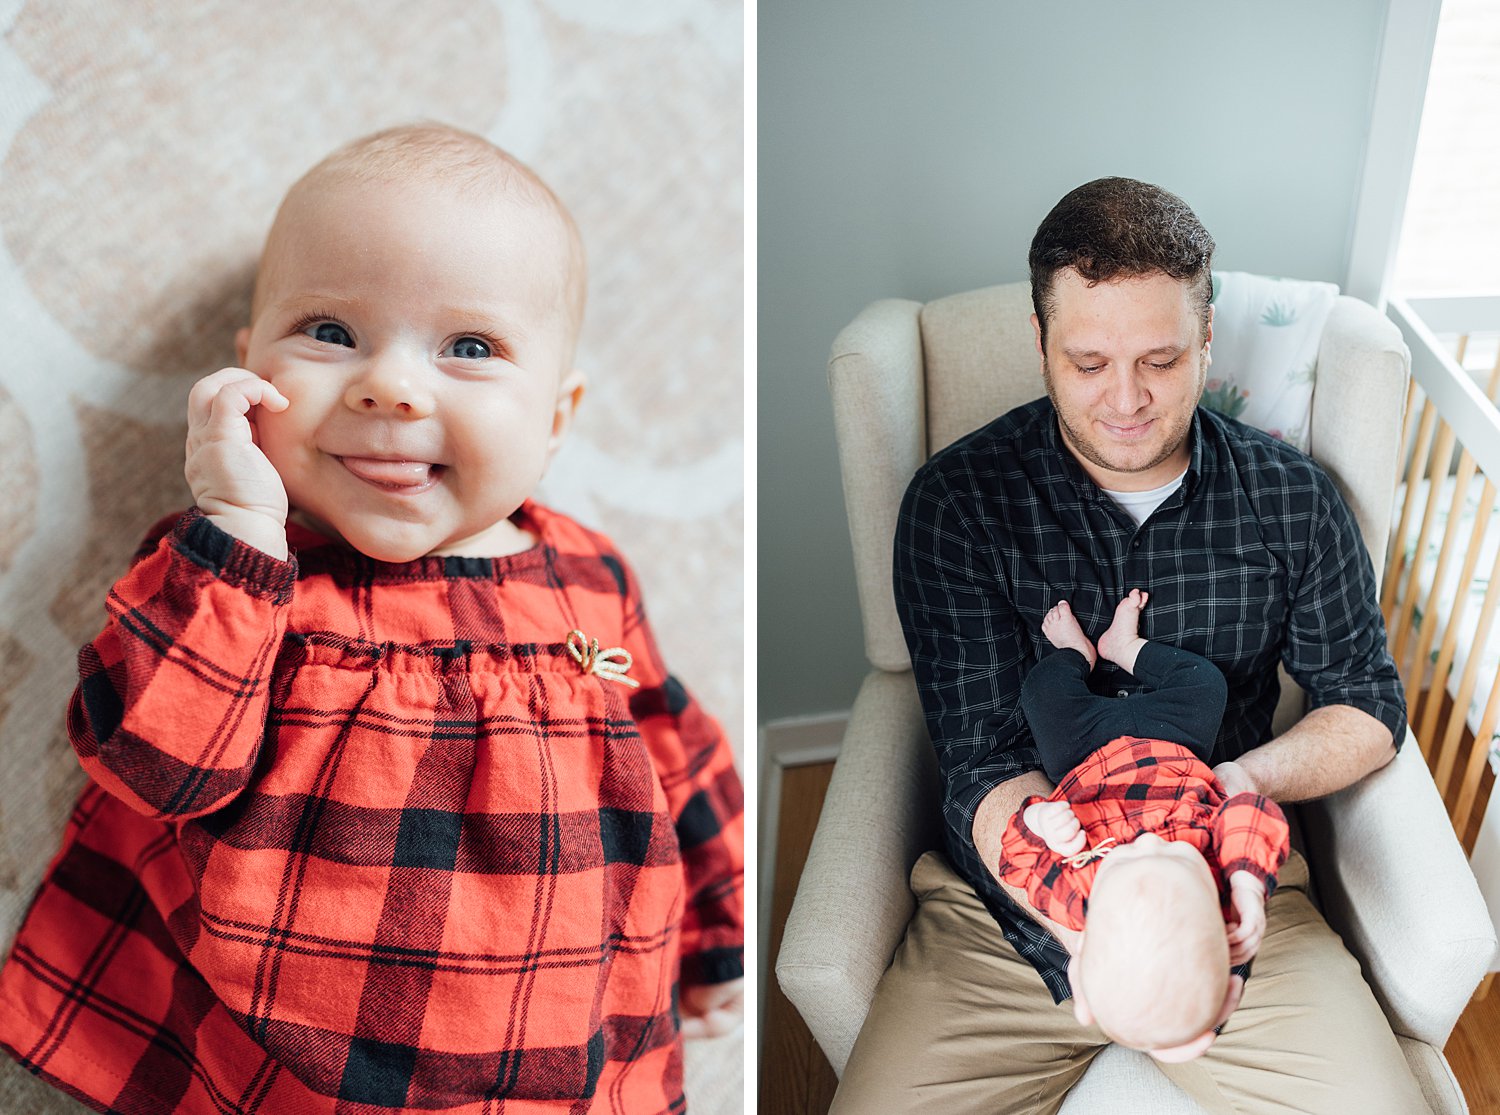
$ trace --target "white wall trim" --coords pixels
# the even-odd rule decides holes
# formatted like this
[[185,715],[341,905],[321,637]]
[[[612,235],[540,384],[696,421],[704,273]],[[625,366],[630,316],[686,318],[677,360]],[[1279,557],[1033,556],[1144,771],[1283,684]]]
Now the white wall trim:
[[1395,263],[1416,150],[1431,61],[1442,0],[1388,0],[1370,119],[1370,130],[1355,210],[1344,291],[1384,310]]
[[[767,723],[760,728],[760,754],[763,760],[774,756],[784,767],[813,762],[827,761],[836,755],[849,719],[849,709],[825,713],[779,719]],[[814,757],[802,757],[803,752],[814,753]]]
[[[835,760],[849,719],[849,710],[775,720],[763,725],[758,732],[759,810],[757,924],[757,1003],[764,1006],[771,964],[767,955],[770,943],[773,890],[782,771],[789,767]],[[757,1010],[757,1064],[759,1064],[764,1032],[765,1010]]]

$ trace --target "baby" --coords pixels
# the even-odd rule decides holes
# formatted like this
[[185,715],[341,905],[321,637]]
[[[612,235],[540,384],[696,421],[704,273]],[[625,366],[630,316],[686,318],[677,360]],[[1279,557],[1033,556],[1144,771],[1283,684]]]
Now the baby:
[[683,1036],[732,1030],[742,991],[743,795],[725,736],[663,667],[630,569],[606,539],[529,498],[571,424],[585,385],[572,363],[586,289],[582,248],[570,214],[532,170],[476,135],[424,124],[381,132],[333,153],[289,190],[268,237],[237,362],[195,384],[189,396],[186,474],[197,506],[156,526],[108,597],[106,629],[83,649],[68,731],[90,781],[0,977],[0,1043],[28,1069],[101,1111],[227,1113],[681,1111]]
[[[1054,793],[1024,801],[1003,835],[1000,878],[1025,889],[1035,908],[1054,921],[1083,935],[1069,970],[1079,1022],[1096,1022],[1110,1039],[1171,1062],[1201,1055],[1237,1004],[1244,980],[1229,970],[1254,956],[1265,926],[1265,899],[1289,850],[1288,827],[1279,806],[1258,794],[1227,795],[1206,763],[1223,714],[1227,685],[1207,659],[1139,637],[1139,618],[1149,594],[1134,589],[1120,604],[1096,651],[1063,601],[1044,617],[1043,632],[1057,649],[1027,675],[1020,699]],[[1152,691],[1123,698],[1096,697],[1085,683],[1099,655],[1152,686]]]

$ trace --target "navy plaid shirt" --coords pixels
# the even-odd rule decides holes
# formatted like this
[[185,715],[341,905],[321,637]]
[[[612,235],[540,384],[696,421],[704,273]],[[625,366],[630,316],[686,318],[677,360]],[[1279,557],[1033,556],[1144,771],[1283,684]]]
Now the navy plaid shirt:
[[[943,806],[948,853],[1000,924],[1007,938],[1039,971],[1057,1002],[1069,996],[1066,952],[1050,933],[1015,907],[976,852],[971,829],[976,808],[990,789],[1041,764],[1018,700],[1025,674],[1052,647],[1040,630],[1043,616],[1058,600],[1066,599],[1091,640],[1107,629],[1119,600],[1135,587],[1151,592],[1141,623],[1142,636],[1195,652],[1214,662],[1227,677],[1228,701],[1211,761],[1232,759],[1268,740],[1278,695],[1278,661],[1309,694],[1309,706],[1352,705],[1384,722],[1398,748],[1406,730],[1402,685],[1388,652],[1371,563],[1349,509],[1330,478],[1308,456],[1250,427],[1199,407],[1192,420],[1190,464],[1183,482],[1140,527],[1090,479],[1062,442],[1051,400],[1042,398],[1012,411],[934,455],[916,474],[902,503],[895,541],[895,595],[943,782]],[[1102,659],[1089,680],[1095,692],[1123,696],[1142,688],[1131,675]]]

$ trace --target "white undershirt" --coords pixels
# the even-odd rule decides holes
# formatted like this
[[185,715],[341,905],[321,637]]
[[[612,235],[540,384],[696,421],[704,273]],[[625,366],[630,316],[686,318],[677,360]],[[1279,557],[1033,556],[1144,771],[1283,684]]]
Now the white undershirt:
[[1117,503],[1135,522],[1139,528],[1156,508],[1181,486],[1187,470],[1163,486],[1146,491],[1124,492],[1101,489]]

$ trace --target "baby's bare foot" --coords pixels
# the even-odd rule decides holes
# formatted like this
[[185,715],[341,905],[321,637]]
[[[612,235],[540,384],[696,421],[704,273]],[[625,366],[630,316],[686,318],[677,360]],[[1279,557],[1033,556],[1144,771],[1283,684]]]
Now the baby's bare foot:
[[1106,659],[1133,673],[1136,659],[1140,650],[1147,641],[1138,634],[1140,613],[1149,599],[1149,594],[1139,589],[1134,589],[1118,605],[1111,625],[1099,639],[1098,651]]
[[1095,648],[1082,630],[1066,601],[1059,601],[1045,616],[1042,623],[1043,632],[1054,646],[1060,649],[1074,649],[1083,654],[1092,669],[1097,659]]

